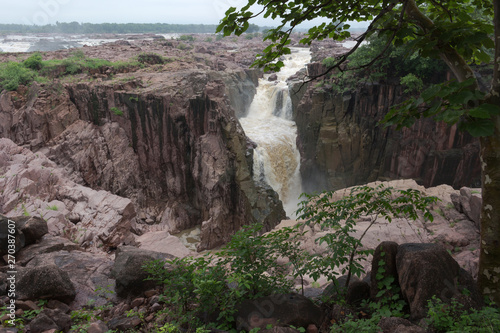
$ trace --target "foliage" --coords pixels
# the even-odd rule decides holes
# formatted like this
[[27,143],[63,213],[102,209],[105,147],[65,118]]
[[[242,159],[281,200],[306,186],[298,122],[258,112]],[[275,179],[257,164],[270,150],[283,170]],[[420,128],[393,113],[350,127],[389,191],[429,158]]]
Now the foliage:
[[[264,235],[260,234],[263,225],[254,225],[245,227],[234,235],[230,242],[220,251],[215,254],[196,258],[189,257],[181,259],[173,259],[165,262],[155,261],[146,264],[145,269],[151,278],[164,286],[162,300],[168,304],[176,304],[167,310],[167,316],[176,327],[187,328],[200,327],[204,325],[221,329],[228,329],[234,321],[235,306],[244,299],[251,299],[276,293],[286,293],[292,290],[292,282],[288,277],[287,270],[291,268],[293,276],[303,276],[307,262],[307,257],[299,248],[298,237],[303,234],[298,231],[300,226],[285,228]],[[288,267],[278,263],[278,257],[287,257],[289,261]]]
[[118,108],[116,107],[111,107],[110,109],[113,113],[114,114],[118,116],[123,116],[124,114],[124,112]]
[[39,52],[35,52],[23,62],[24,66],[33,70],[39,70],[43,67],[42,58],[41,54]]
[[458,333],[467,332],[500,332],[500,313],[498,308],[488,306],[478,310],[474,309],[466,310],[462,304],[453,299],[450,304],[446,303],[434,296],[428,303],[428,324],[437,332],[454,332]]
[[19,85],[27,85],[31,83],[37,76],[36,72],[30,69],[25,67],[21,64],[17,62],[10,62],[6,63],[0,64],[0,87],[7,90],[16,90]]
[[[299,219],[304,220],[307,225],[314,224],[332,231],[316,240],[321,244],[326,243],[328,250],[328,255],[314,258],[312,265],[315,269],[309,274],[316,279],[321,275],[326,275],[333,281],[338,269],[343,274],[348,273],[347,285],[352,274],[359,276],[364,272],[361,261],[366,260],[367,255],[372,254],[372,250],[362,248],[362,239],[378,218],[383,218],[386,222],[391,222],[393,218],[405,218],[413,220],[418,219],[418,212],[423,212],[424,219],[432,221],[433,217],[429,209],[430,205],[437,201],[437,197],[427,197],[417,190],[410,189],[406,190],[396,190],[391,187],[385,187],[381,184],[375,187],[363,186],[352,188],[349,193],[338,200],[332,201],[335,192],[328,191],[318,195],[303,195],[306,199],[301,202],[297,214]],[[369,221],[368,225],[359,238],[354,235],[356,224],[362,217]]]
[[[401,78],[401,84],[407,86],[407,92],[420,91],[423,87],[423,81],[427,84],[440,80],[444,75],[446,68],[446,64],[440,59],[425,58],[420,56],[419,52],[413,50],[409,50],[403,46],[395,46],[391,44],[387,47],[387,40],[375,34],[368,39],[369,43],[361,46],[351,55],[345,69],[341,71],[334,71],[328,76],[335,81],[334,86],[337,90],[341,92],[355,89],[358,84],[365,82],[377,82],[397,78]],[[338,59],[330,57],[323,59],[322,64],[327,68],[333,68],[337,65]],[[364,66],[370,62],[382,52],[386,55],[377,59],[370,67]]]
[[474,79],[469,79],[465,81],[459,82],[454,80],[439,84],[432,85],[426,89],[417,97],[412,97],[401,104],[392,108],[390,112],[385,116],[384,121],[385,125],[395,125],[399,128],[411,126],[418,119],[425,117],[432,117],[438,121],[443,121],[449,124],[453,124],[458,123],[459,128],[467,131],[474,136],[491,136],[494,132],[494,123],[490,120],[494,116],[500,115],[500,106],[494,104],[477,102],[485,99],[486,93],[479,90],[470,90],[474,83]]
[[416,92],[420,92],[423,88],[424,84],[421,78],[416,76],[412,73],[410,73],[406,75],[402,77],[401,76],[400,82],[402,86],[406,86],[406,89],[403,91],[406,93]]
[[330,332],[335,333],[356,333],[360,332],[373,333],[378,333],[382,331],[378,325],[381,318],[378,316],[373,316],[368,319],[355,319],[351,314],[345,322],[341,323],[335,323],[330,327]]
[[190,35],[181,35],[178,39],[182,41],[192,42],[196,40],[196,38],[194,36]]
[[177,48],[181,50],[187,50],[191,49],[191,46],[190,46],[186,44],[181,42],[181,43],[178,44]]

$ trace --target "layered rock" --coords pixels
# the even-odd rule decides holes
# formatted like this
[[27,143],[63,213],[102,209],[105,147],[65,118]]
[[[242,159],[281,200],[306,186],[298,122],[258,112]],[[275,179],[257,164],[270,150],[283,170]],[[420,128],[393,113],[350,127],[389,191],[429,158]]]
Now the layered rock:
[[[245,224],[263,222],[268,230],[286,216],[275,191],[252,181],[251,146],[236,118],[235,107],[239,114],[244,114],[254,94],[259,71],[244,69],[237,62],[244,62],[244,56],[215,56],[208,48],[204,54],[190,53],[195,62],[181,61],[150,65],[157,67],[140,70],[112,77],[111,70],[92,74],[97,80],[86,81],[83,74],[79,83],[55,81],[41,86],[34,83],[29,89],[22,88],[16,92],[1,92],[0,101],[0,135],[47,156],[59,166],[63,166],[67,179],[98,191],[93,197],[99,201],[103,200],[105,190],[131,200],[133,210],[138,212],[137,226],[120,224],[120,228],[131,230],[140,235],[145,232],[164,230],[174,233],[196,226],[201,227],[201,242],[199,249],[213,248],[227,242],[232,234]],[[67,190],[54,196],[54,191],[49,185],[42,194],[48,199],[73,198],[88,195]],[[73,207],[80,207],[76,201],[72,207],[60,207],[61,216],[78,223],[83,217]],[[109,48],[134,53],[139,52],[128,44],[102,47],[104,53]],[[21,204],[20,197],[12,195],[5,204],[9,204],[4,213]],[[177,54],[178,50],[167,45],[162,51]],[[97,235],[85,234],[85,241],[92,242]],[[158,46],[141,43],[142,48]]]
[[[398,131],[378,124],[391,107],[402,101],[402,87],[398,84],[381,83],[363,85],[354,92],[336,93],[332,86],[309,86],[303,97],[294,99],[298,138],[298,144],[302,158],[301,167],[304,189],[308,191],[328,189],[336,189],[377,180],[409,178],[414,179],[426,187],[448,184],[456,188],[480,184],[479,143],[468,134],[458,131],[456,126],[451,126],[428,119],[419,120],[412,127]],[[309,75],[317,75],[322,71],[321,66],[311,64]]]
[[113,248],[124,242],[133,242],[133,237],[131,233],[132,226],[135,222],[135,208],[129,199],[117,196],[103,190],[97,191],[70,181],[64,171],[41,153],[36,154],[27,149],[18,146],[9,139],[1,138],[0,143],[0,186],[2,190],[0,194],[0,210],[7,216],[16,216],[23,215],[40,217],[47,221],[48,232],[53,235],[63,235],[86,247],[95,247]]

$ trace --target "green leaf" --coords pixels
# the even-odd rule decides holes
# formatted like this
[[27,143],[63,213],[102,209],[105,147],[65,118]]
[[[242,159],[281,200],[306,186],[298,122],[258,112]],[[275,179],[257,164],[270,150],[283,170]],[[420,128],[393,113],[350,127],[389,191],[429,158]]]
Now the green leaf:
[[494,131],[494,123],[490,119],[472,118],[459,124],[459,128],[468,132],[474,137],[478,137],[487,136],[493,135]]

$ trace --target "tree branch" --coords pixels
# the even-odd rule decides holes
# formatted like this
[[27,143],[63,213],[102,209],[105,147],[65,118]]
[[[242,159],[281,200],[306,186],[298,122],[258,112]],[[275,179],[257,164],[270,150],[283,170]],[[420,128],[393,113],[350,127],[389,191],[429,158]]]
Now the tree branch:
[[[442,42],[440,38],[440,31],[436,29],[434,22],[421,12],[414,0],[408,0],[408,4],[406,8],[406,14],[427,34],[429,39],[437,41],[437,48],[442,59],[447,65],[460,83],[474,76],[474,74],[472,70],[461,55],[452,47],[448,44]],[[475,84],[476,88],[478,88],[478,84],[476,79]]]

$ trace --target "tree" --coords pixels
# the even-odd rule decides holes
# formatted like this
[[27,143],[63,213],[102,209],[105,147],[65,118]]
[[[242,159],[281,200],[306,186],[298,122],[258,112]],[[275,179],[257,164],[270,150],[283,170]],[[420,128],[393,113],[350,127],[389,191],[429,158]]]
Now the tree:
[[[292,1],[270,0],[248,0],[247,4],[239,10],[233,7],[228,9],[217,30],[227,35],[234,33],[240,36],[249,26],[249,20],[260,15],[280,20],[278,27],[269,30],[265,37],[270,43],[257,58],[254,65],[270,70],[278,70],[284,65],[278,58],[284,54],[289,54],[290,35],[299,24],[317,18],[323,18],[326,22],[312,27],[300,42],[308,45],[314,40],[329,38],[340,41],[350,36],[348,21],[371,21],[365,33],[356,38],[357,42],[353,49],[338,59],[328,70],[341,70],[341,66],[366,38],[373,35],[387,40],[387,44],[405,45],[418,51],[423,57],[441,57],[455,76],[456,81],[430,87],[419,98],[410,100],[399,108],[395,108],[385,119],[387,124],[400,126],[411,126],[416,119],[423,117],[432,117],[452,123],[476,136],[480,136],[482,169],[482,188],[483,202],[481,218],[481,249],[478,281],[481,292],[500,305],[500,66],[500,0],[340,0],[336,1],[322,0],[298,0]],[[493,54],[493,78],[488,92],[481,92],[471,65],[475,63],[489,63]],[[384,51],[362,66],[367,67],[384,55]],[[250,8],[256,4],[261,5],[260,11],[254,14]]]

